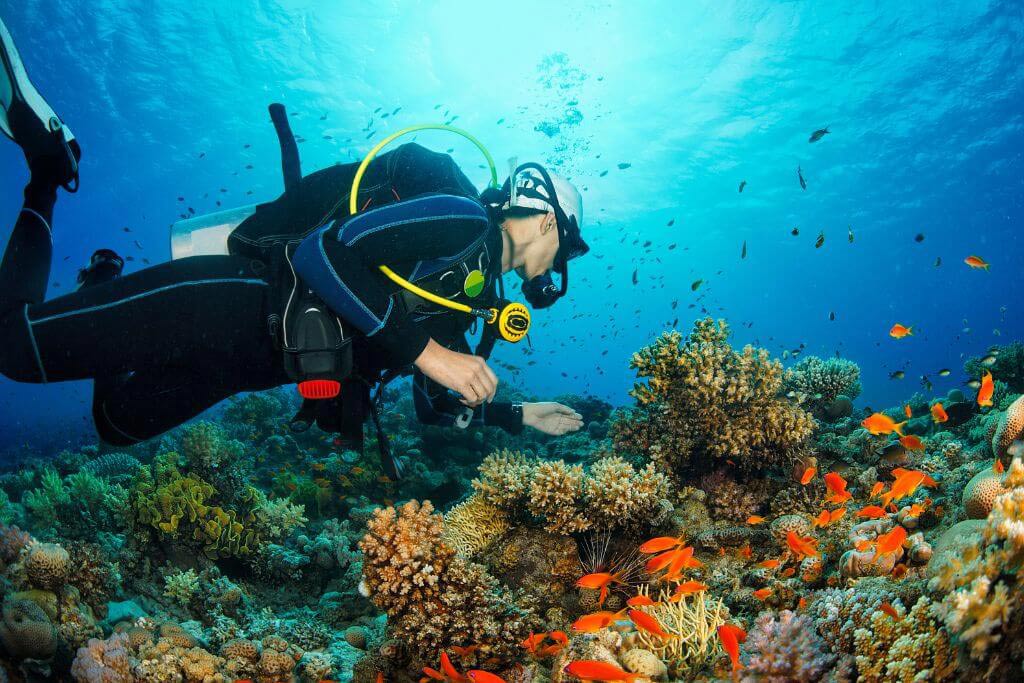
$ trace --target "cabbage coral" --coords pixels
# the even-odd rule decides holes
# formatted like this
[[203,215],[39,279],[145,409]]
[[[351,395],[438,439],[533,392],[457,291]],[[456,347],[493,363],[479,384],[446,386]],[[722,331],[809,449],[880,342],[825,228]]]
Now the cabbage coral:
[[638,405],[634,413],[617,424],[614,436],[617,448],[626,452],[648,451],[665,470],[675,472],[687,467],[696,456],[721,460],[735,457],[740,465],[752,468],[778,462],[781,456],[803,442],[812,433],[815,423],[811,415],[781,396],[783,373],[781,363],[770,359],[767,351],[749,346],[738,352],[727,343],[729,332],[727,323],[706,318],[697,322],[687,339],[675,331],[665,333],[652,344],[634,354],[630,364],[647,384],[636,384],[631,393]]

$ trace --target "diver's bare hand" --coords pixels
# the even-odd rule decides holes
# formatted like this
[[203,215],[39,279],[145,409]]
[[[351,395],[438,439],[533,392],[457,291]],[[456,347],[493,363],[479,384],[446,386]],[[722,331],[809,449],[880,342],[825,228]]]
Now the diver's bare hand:
[[570,407],[554,402],[535,402],[533,403],[523,403],[523,424],[534,428],[546,434],[556,436],[577,431],[583,426],[582,416]]
[[424,375],[460,395],[463,404],[473,407],[493,400],[497,389],[498,379],[482,357],[449,350],[431,339],[414,364]]

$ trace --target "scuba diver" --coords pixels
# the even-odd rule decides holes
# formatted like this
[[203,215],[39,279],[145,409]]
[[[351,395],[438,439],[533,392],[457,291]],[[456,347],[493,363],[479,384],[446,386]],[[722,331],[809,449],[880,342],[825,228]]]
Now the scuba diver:
[[[19,382],[41,383],[93,379],[92,414],[100,439],[113,445],[131,445],[165,432],[234,394],[296,383],[304,400],[290,427],[301,432],[313,424],[340,435],[346,447],[361,449],[367,415],[376,426],[382,466],[392,479],[401,477],[401,464],[391,453],[376,410],[386,382],[411,373],[416,416],[426,424],[493,425],[518,434],[526,425],[553,436],[575,431],[583,425],[580,413],[554,402],[514,403],[494,401],[498,380],[486,361],[496,341],[519,342],[529,330],[529,309],[504,298],[502,274],[514,270],[523,280],[521,291],[532,308],[547,308],[567,293],[568,261],[589,251],[580,234],[582,207],[579,192],[565,179],[532,162],[515,167],[500,189],[492,161],[492,186],[480,194],[451,158],[410,142],[361,165],[337,165],[303,177],[283,106],[269,107],[281,144],[285,191],[277,200],[255,206],[242,220],[229,224],[223,251],[199,255],[204,230],[174,227],[171,260],[122,277],[123,260],[111,250],[99,250],[79,275],[76,292],[45,301],[52,256],[52,217],[58,189],[77,192],[81,148],[67,126],[31,85],[8,30],[0,20],[0,129],[23,149],[31,174],[0,268],[0,373]],[[471,350],[465,334],[482,327],[477,349]]]

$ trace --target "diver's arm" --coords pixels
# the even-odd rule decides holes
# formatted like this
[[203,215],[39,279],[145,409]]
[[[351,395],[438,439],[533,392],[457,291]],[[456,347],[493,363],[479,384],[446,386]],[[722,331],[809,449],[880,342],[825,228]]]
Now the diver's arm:
[[430,340],[427,333],[393,311],[393,285],[377,268],[383,264],[415,264],[432,259],[456,256],[469,247],[485,233],[489,222],[486,210],[475,200],[449,195],[429,195],[389,205],[357,215],[340,224],[336,223],[318,231],[302,241],[294,255],[293,264],[298,275],[332,310],[386,350],[399,365],[408,365],[420,358]]
[[[413,398],[417,417],[422,424],[452,426],[455,421],[467,408],[449,391],[442,385],[430,379],[417,369],[414,374],[413,383]],[[471,424],[475,426],[496,426],[512,434],[520,433],[524,426],[522,409],[510,402],[483,403],[473,409]]]

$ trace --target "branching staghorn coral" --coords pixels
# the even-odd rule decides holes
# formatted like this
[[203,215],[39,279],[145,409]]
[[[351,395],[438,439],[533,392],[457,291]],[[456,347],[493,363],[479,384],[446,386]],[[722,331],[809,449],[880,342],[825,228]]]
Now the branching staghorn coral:
[[376,605],[387,613],[389,633],[406,643],[421,662],[435,664],[439,652],[454,645],[479,644],[479,661],[495,657],[499,662],[510,663],[520,652],[519,643],[537,626],[534,617],[516,604],[481,566],[466,561],[442,540],[442,519],[428,502],[411,501],[401,506],[377,509],[368,525],[368,532],[359,545],[364,554],[363,577],[365,588]]
[[[636,608],[656,618],[666,632],[674,635],[670,638],[663,638],[643,630],[637,630],[637,642],[640,647],[656,654],[668,667],[673,677],[687,679],[706,665],[718,652],[717,628],[728,620],[729,610],[724,605],[722,599],[715,600],[703,592],[683,596],[676,602],[670,602],[671,590],[663,589],[658,596],[654,605]],[[641,586],[640,595],[647,595],[647,589]]]
[[647,384],[636,384],[631,394],[637,401],[637,411],[617,424],[614,439],[619,451],[632,452],[647,449],[663,471],[675,474],[686,468],[697,455],[719,460],[736,457],[738,465],[758,470],[777,462],[790,449],[804,441],[811,433],[815,423],[810,414],[781,396],[783,371],[780,363],[769,359],[768,351],[748,346],[738,353],[727,343],[729,332],[727,323],[706,318],[697,322],[686,340],[676,331],[665,333],[652,344],[634,354],[630,364]]
[[486,457],[479,469],[480,476],[472,482],[481,500],[515,515],[525,510],[544,523],[545,528],[552,533],[564,534],[624,527],[639,523],[654,523],[670,511],[668,479],[651,465],[639,470],[620,457],[608,456],[585,468],[581,465],[570,465],[560,460],[551,461],[527,458],[518,452],[501,451]]

